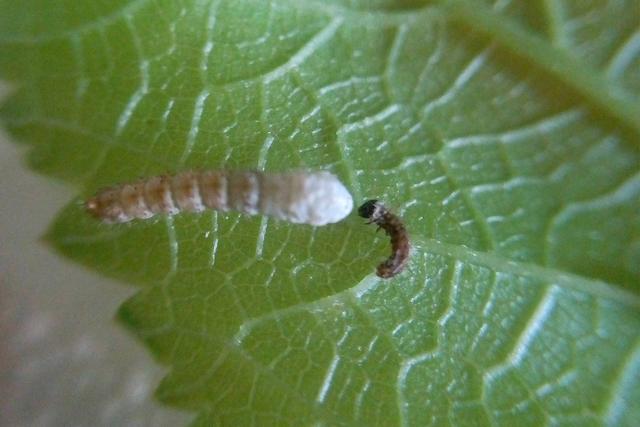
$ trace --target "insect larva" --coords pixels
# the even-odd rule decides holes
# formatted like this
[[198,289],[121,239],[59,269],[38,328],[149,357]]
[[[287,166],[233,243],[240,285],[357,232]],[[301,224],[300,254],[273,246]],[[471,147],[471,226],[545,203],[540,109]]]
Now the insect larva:
[[296,223],[323,225],[339,221],[349,214],[353,207],[352,196],[337,177],[328,172],[314,172],[296,171],[287,173],[273,174],[251,171],[190,171],[171,176],[164,175],[143,179],[133,183],[119,185],[101,190],[86,202],[86,211],[106,223],[123,223],[138,218],[148,218],[157,214],[173,215],[182,212],[200,212],[207,208],[223,211],[232,210],[251,215],[262,214]]
[[410,251],[410,246],[408,234],[404,225],[400,218],[391,212],[382,204],[375,200],[368,200],[358,208],[359,216],[369,219],[369,223],[375,223],[380,228],[384,229],[386,233],[391,239],[392,252],[389,258],[388,258],[377,266],[377,276],[384,278],[389,278],[394,276],[401,272],[408,262]]

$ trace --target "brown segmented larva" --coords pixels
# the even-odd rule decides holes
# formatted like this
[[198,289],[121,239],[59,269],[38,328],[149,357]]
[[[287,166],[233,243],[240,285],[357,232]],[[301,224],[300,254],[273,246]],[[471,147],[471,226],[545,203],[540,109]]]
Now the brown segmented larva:
[[106,223],[124,223],[138,218],[143,219],[158,214],[174,215],[180,212],[199,212],[208,208],[223,211],[236,211],[250,215],[263,214],[282,220],[319,226],[340,221],[352,211],[353,203],[351,195],[335,175],[328,172],[318,172],[298,171],[274,174],[251,171],[189,171],[174,175],[165,175],[142,179],[133,183],[119,185],[101,190],[86,202],[86,210],[92,215]]
[[400,273],[405,267],[408,261],[410,253],[410,246],[408,234],[402,221],[399,217],[392,213],[382,204],[375,200],[368,200],[358,208],[358,212],[361,217],[368,218],[370,223],[374,223],[384,230],[391,239],[392,252],[389,258],[388,258],[377,266],[377,275],[382,278],[390,278]]

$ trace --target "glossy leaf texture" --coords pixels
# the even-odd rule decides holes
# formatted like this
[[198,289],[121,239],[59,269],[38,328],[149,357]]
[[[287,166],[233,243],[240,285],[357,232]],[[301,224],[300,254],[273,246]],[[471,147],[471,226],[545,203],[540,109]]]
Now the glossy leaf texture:
[[[0,72],[18,87],[2,108],[1,119],[14,137],[30,146],[28,159],[33,169],[76,185],[79,195],[56,219],[47,238],[61,253],[90,267],[140,287],[137,294],[123,305],[118,316],[171,371],[156,393],[163,402],[197,412],[196,425],[633,425],[640,417],[640,8],[638,0],[458,1],[382,0],[243,0],[0,1]],[[385,282],[374,276],[375,265],[389,253],[387,238],[353,214],[340,224],[317,228],[261,218],[211,212],[116,225],[100,225],[82,211],[81,200],[101,186],[188,168],[240,168],[278,171],[299,168],[331,170],[343,179],[358,203],[368,198],[382,199],[405,219],[414,247],[407,271]]]

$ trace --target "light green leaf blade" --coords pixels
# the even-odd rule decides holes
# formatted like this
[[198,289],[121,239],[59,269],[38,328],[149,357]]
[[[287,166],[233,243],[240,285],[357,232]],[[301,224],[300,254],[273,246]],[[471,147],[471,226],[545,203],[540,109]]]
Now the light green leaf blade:
[[0,2],[0,72],[22,86],[3,108],[1,118],[17,139],[31,144],[30,163],[37,170],[75,183],[84,197],[104,185],[186,168],[328,169],[341,176],[359,202],[370,197],[383,199],[404,217],[414,246],[408,270],[394,280],[380,281],[372,273],[387,251],[388,241],[353,215],[342,223],[316,229],[257,217],[212,213],[109,226],[95,223],[75,201],[58,217],[47,237],[60,252],[109,275],[136,284],[141,290],[121,308],[120,317],[171,370],[157,392],[162,401],[198,412],[196,424],[531,425],[630,425],[640,417],[640,203],[638,1],[594,2],[586,9],[577,2],[493,2],[354,1],[308,2],[273,0],[155,2],[138,0],[81,8],[74,3]]

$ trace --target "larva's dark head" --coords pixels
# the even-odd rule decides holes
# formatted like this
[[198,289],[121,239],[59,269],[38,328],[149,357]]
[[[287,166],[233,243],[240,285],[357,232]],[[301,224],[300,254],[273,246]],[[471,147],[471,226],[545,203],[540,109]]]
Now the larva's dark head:
[[376,209],[378,205],[378,200],[373,199],[367,201],[361,205],[358,209],[358,213],[360,217],[367,218],[371,218],[376,210]]

